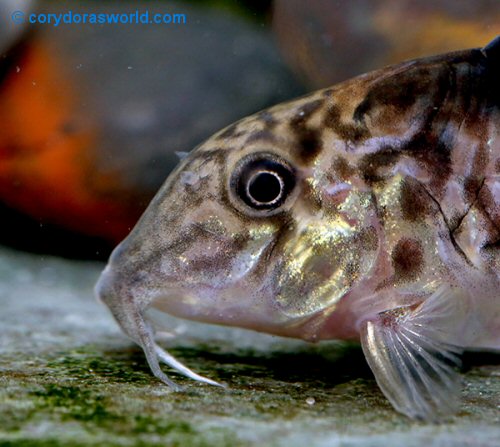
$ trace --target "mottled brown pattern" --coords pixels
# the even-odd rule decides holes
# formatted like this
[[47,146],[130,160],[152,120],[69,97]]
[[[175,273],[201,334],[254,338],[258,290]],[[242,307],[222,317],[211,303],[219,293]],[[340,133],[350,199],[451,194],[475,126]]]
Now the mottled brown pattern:
[[319,110],[324,103],[324,101],[320,99],[316,99],[301,106],[296,110],[295,115],[292,119],[290,123],[294,131],[296,126],[302,127],[306,125],[308,121],[315,112]]
[[464,192],[465,200],[469,203],[473,203],[476,199],[481,188],[483,184],[483,179],[475,176],[469,176],[464,181]]
[[232,146],[228,145],[227,146],[217,145],[204,150],[203,154],[205,158],[203,161],[204,164],[212,160],[218,163],[224,163],[225,158],[225,154],[229,151],[235,150]]
[[495,163],[495,171],[497,174],[500,173],[500,158],[497,158],[496,162]]
[[276,142],[276,136],[270,131],[266,129],[251,133],[246,140],[246,144],[259,141],[272,144],[272,143]]
[[422,270],[424,261],[423,250],[421,244],[418,240],[409,238],[403,238],[398,241],[392,252],[392,262],[395,273],[395,280],[414,280]]
[[314,100],[299,107],[294,117],[290,122],[290,126],[298,141],[298,155],[301,160],[305,162],[309,162],[317,156],[322,151],[322,136],[320,131],[309,126],[308,122],[313,114],[319,110],[323,104],[323,100]]
[[431,189],[438,192],[442,191],[453,172],[452,160],[451,159],[452,142],[441,139],[438,132],[434,133],[430,132],[422,132],[401,150],[408,152],[416,159],[418,163],[425,167],[428,172],[433,176],[430,183]]
[[403,181],[401,188],[400,198],[401,210],[403,219],[413,222],[423,219],[430,213],[432,207],[427,194],[423,186],[413,179],[408,178]]
[[308,181],[304,181],[301,186],[301,193],[303,197],[303,205],[309,212],[313,214],[321,212],[323,210],[324,204],[322,200],[321,194],[318,194],[318,192]]
[[322,142],[321,133],[313,129],[309,129],[305,127],[298,131],[297,130],[298,146],[298,154],[300,159],[304,162],[310,162],[320,154],[322,150]]
[[340,156],[334,159],[332,164],[332,168],[333,172],[337,174],[338,178],[343,181],[347,180],[351,177],[356,173],[356,169],[352,166],[349,163],[345,158]]
[[259,113],[258,112],[257,118],[264,123],[264,125],[267,129],[271,129],[275,127],[278,123],[278,121],[274,118],[273,114],[266,110]]
[[[370,129],[383,136],[385,128],[387,133],[401,132],[401,122],[412,124],[419,123],[419,129],[405,144],[395,147],[380,147],[379,151],[380,155],[373,154],[364,161],[363,165],[366,170],[365,178],[370,182],[380,181],[376,168],[392,165],[398,157],[393,152],[399,153],[413,158],[432,175],[432,189],[441,190],[452,173],[451,158],[450,154],[455,143],[456,133],[447,131],[449,120],[456,120],[464,116],[462,107],[466,107],[470,94],[467,88],[464,94],[467,97],[462,99],[462,88],[458,86],[456,69],[450,65],[442,63],[440,58],[430,60],[428,64],[417,64],[374,82],[372,86],[355,110],[353,116],[354,121],[360,123],[370,123]],[[461,73],[460,83],[465,82]]]
[[479,133],[478,137],[482,140],[474,156],[472,167],[472,175],[478,178],[483,178],[485,174],[489,161],[490,160],[488,151],[486,147],[485,134]]
[[[165,312],[213,323],[235,325],[274,334],[309,339],[361,339],[363,350],[382,389],[397,408],[414,417],[433,420],[449,413],[450,384],[455,381],[439,357],[452,357],[443,352],[447,345],[477,348],[498,348],[500,261],[500,205],[498,176],[490,171],[500,168],[497,124],[500,116],[500,38],[483,50],[470,50],[404,63],[367,74],[239,121],[198,147],[169,179],[136,228],[116,251],[97,288],[100,297],[110,308],[125,332],[142,346],[155,375],[166,383],[170,382],[159,367],[160,359],[169,364],[148,330],[146,310],[152,303]],[[294,184],[264,210],[241,193],[249,188],[248,178],[241,175],[242,157],[267,157],[285,160]],[[462,333],[471,322],[475,339],[465,340]],[[442,371],[438,381],[432,372]]]
[[361,122],[357,122],[349,123],[341,121],[341,109],[336,105],[330,105],[328,108],[323,121],[323,125],[333,130],[343,140],[355,143],[359,143],[370,137],[370,133],[365,124]]
[[233,138],[240,135],[240,132],[237,132],[238,127],[238,123],[235,123],[226,128],[223,132],[218,135],[218,138],[221,139]]
[[355,109],[353,116],[354,122],[364,122],[365,115],[369,114],[375,110],[379,112],[382,105],[389,106],[389,113],[393,107],[402,113],[407,109],[413,106],[417,100],[427,95],[435,88],[434,81],[434,75],[428,67],[424,66],[411,70],[405,70],[387,78],[381,80],[374,85]]
[[362,157],[358,165],[358,168],[365,181],[370,185],[384,180],[384,176],[380,174],[381,169],[395,164],[401,156],[401,154],[390,148],[386,149],[382,148],[377,152],[369,154]]

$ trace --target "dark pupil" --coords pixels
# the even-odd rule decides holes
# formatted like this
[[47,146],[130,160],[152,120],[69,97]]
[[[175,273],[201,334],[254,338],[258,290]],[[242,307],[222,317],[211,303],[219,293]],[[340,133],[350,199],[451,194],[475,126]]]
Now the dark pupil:
[[262,172],[255,175],[250,182],[248,189],[249,196],[256,202],[264,204],[271,203],[281,196],[281,184],[276,174],[268,172]]
[[231,188],[244,203],[250,207],[257,210],[274,210],[279,208],[285,201],[290,192],[295,188],[295,170],[288,164],[272,154],[261,154],[261,157],[250,156],[244,159],[240,163],[239,168],[234,171],[231,180]]

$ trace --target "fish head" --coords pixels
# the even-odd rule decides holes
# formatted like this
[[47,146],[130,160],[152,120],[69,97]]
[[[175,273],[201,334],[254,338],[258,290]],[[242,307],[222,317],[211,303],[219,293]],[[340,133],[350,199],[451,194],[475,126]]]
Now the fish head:
[[[499,39],[486,47],[408,62],[381,70],[251,116],[219,132],[189,154],[167,180],[127,239],[116,248],[97,286],[97,295],[107,304],[124,330],[142,346],[155,377],[171,385],[159,367],[159,360],[195,380],[215,383],[190,371],[155,344],[145,313],[148,307],[193,320],[243,327],[273,334],[309,339],[358,338],[379,385],[396,409],[412,417],[434,420],[437,414],[450,411],[449,399],[456,391],[454,374],[450,364],[458,363],[458,346],[469,346],[460,339],[479,333],[476,310],[471,314],[467,303],[476,303],[460,289],[477,291],[480,282],[497,291],[498,272],[490,272],[480,280],[460,243],[470,248],[479,241],[475,206],[481,203],[483,187],[494,188],[498,177],[497,141]],[[470,104],[483,119],[489,118],[479,127]],[[469,313],[476,322],[464,331]],[[471,195],[467,183],[480,187]],[[464,235],[454,222],[465,223]],[[437,379],[426,371],[442,371]],[[481,314],[496,315],[487,307]],[[496,229],[492,241],[499,241]]]
[[[281,335],[303,336],[303,327],[314,317],[330,315],[338,302],[373,268],[379,243],[378,221],[371,191],[348,164],[333,157],[334,151],[322,151],[314,147],[324,136],[302,129],[300,120],[320,118],[323,101],[320,93],[245,119],[215,135],[189,154],[171,174],[131,233],[114,251],[96,292],[107,304],[121,300],[125,294],[142,309],[152,307],[180,317],[214,323],[238,326]],[[332,163],[339,166],[331,170]]]
[[[177,316],[207,322],[244,327],[275,334],[305,338],[320,338],[325,323],[324,338],[355,337],[361,314],[377,311],[368,298],[380,287],[397,285],[397,270],[420,274],[422,246],[427,247],[429,262],[425,262],[430,284],[441,267],[434,241],[448,230],[434,201],[452,170],[451,148],[455,143],[454,134],[465,116],[459,104],[468,104],[464,97],[475,92],[465,80],[480,80],[484,69],[480,50],[475,50],[404,63],[376,71],[249,116],[219,132],[192,151],[169,176],[130,235],[117,247],[97,288],[98,295],[110,306],[115,315],[123,313],[123,296],[142,310],[153,307]],[[419,239],[406,241],[404,232]]]

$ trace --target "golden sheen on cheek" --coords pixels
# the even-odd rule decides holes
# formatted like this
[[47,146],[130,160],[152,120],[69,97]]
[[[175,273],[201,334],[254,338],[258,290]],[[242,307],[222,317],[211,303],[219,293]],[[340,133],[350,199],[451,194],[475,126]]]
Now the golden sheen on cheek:
[[376,244],[367,244],[367,233],[375,231],[351,225],[341,218],[329,219],[309,223],[299,235],[285,244],[283,259],[279,264],[276,285],[276,301],[285,314],[295,317],[309,315],[327,308],[332,311],[336,304],[350,289],[358,278],[360,273],[369,271],[373,266],[377,246],[375,233],[372,237]]

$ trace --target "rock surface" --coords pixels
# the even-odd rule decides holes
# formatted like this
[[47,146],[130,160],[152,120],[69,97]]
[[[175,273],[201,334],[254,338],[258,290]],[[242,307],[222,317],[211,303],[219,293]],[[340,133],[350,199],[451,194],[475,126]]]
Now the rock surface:
[[0,445],[46,446],[69,445],[127,446],[131,445],[172,446],[334,446],[497,446],[500,438],[500,357],[493,355],[467,355],[461,411],[441,425],[413,422],[394,412],[378,389],[357,346],[334,342],[315,345],[232,329],[201,325],[168,318],[172,334],[164,334],[162,345],[196,371],[227,384],[228,389],[207,386],[170,374],[186,388],[184,393],[172,393],[151,376],[141,351],[122,335],[106,309],[93,299],[92,287],[103,265],[96,263],[70,261],[25,254],[0,248],[0,422]]

